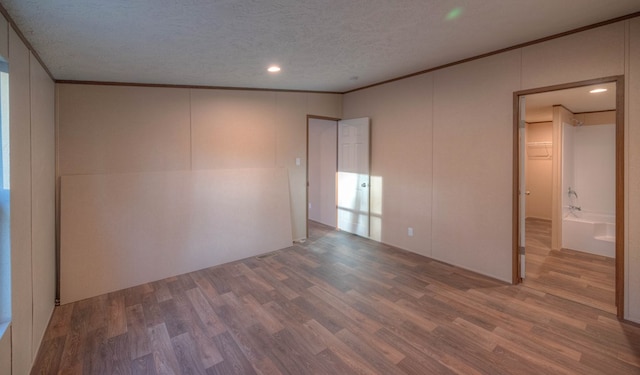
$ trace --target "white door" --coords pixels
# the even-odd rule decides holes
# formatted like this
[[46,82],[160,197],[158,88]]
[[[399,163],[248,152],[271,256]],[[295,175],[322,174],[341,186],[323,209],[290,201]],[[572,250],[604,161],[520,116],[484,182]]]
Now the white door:
[[527,193],[526,186],[526,172],[525,168],[526,148],[526,128],[525,115],[526,105],[525,96],[519,96],[519,123],[518,127],[519,139],[519,220],[519,249],[518,253],[520,265],[520,276],[523,280],[525,277],[525,255],[526,213],[526,197]]
[[338,188],[337,207],[338,229],[366,237],[369,237],[369,198],[370,178],[369,173],[370,169],[370,122],[368,117],[338,121]]

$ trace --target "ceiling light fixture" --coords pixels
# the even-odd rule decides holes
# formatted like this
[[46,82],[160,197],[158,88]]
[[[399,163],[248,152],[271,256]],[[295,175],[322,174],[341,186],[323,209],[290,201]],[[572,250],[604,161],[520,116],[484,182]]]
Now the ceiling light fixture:
[[282,69],[278,66],[273,65],[271,66],[267,69],[267,70],[272,73],[280,72],[281,70]]
[[597,88],[589,91],[591,92],[589,93],[598,93],[605,92],[608,90],[605,88]]

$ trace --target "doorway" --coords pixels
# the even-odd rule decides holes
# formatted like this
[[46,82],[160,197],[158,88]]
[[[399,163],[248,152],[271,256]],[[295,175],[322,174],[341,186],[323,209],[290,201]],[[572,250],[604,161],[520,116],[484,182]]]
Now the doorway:
[[308,118],[307,164],[307,219],[337,229],[337,214],[336,205],[337,183],[336,179],[337,165],[337,130],[338,120],[334,120],[315,118]]
[[623,185],[624,139],[623,76],[612,77],[523,91],[514,93],[514,121],[516,126],[514,144],[514,232],[513,277],[514,283],[522,282],[528,287],[623,316],[624,266],[624,202]]
[[307,116],[307,238],[309,230],[309,220],[364,237],[369,237],[370,203],[370,118],[362,118],[342,120],[323,117]]

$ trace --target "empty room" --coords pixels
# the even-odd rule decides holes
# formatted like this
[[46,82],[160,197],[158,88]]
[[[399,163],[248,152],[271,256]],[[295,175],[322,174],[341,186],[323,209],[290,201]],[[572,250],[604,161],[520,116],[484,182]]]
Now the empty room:
[[640,374],[640,4],[635,0],[581,0],[520,2],[378,1],[78,1],[0,0],[0,375],[61,374]]

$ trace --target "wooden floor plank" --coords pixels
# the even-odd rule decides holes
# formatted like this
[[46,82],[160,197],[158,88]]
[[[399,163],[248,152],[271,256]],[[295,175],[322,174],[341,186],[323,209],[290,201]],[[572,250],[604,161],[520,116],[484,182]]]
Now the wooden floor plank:
[[293,340],[298,345],[305,348],[309,352],[316,355],[327,349],[326,345],[314,335],[305,328],[302,324],[291,318],[283,308],[275,302],[273,301],[266,304],[265,307],[270,313],[273,316],[284,326],[293,332]]
[[159,305],[155,293],[148,293],[142,297],[142,306],[146,324],[148,328],[158,325],[164,322],[164,319]]
[[370,342],[364,340],[347,329],[344,329],[335,334],[338,339],[339,339],[366,361],[377,371],[386,374],[403,374],[402,370],[393,363],[387,360],[383,353],[372,347]]
[[32,374],[44,375],[47,374],[57,373],[59,368],[64,348],[65,344],[65,336],[57,336],[44,341],[43,342],[39,352],[41,352],[39,356],[40,364],[39,368],[32,371]]
[[151,353],[131,361],[131,375],[157,375],[154,362],[153,356]]
[[317,336],[338,358],[350,368],[352,373],[365,374],[377,374],[378,372],[364,359],[343,342],[336,336],[315,320],[311,320],[305,324],[305,328]]
[[149,338],[146,331],[147,328],[142,305],[138,303],[137,305],[133,305],[126,308],[126,318],[127,332],[129,340],[130,356],[132,360],[145,356],[151,353]]
[[[480,372],[457,361],[449,361],[446,356],[434,351],[426,349],[423,345],[406,340],[396,335],[388,329],[384,328],[376,332],[376,335],[393,347],[405,354],[405,358],[399,362],[399,367],[405,367],[411,370],[418,370],[421,372],[416,372],[422,374],[447,374],[451,373],[470,374],[479,374]],[[410,374],[414,372],[406,372]]]
[[197,315],[206,330],[206,333],[211,337],[226,331],[226,327],[215,313],[212,307],[206,299],[202,292],[199,288],[194,288],[186,291],[187,296]]
[[47,331],[48,337],[52,338],[66,335],[72,327],[70,327],[72,315],[74,310],[75,304],[65,304],[67,305],[57,306],[57,313],[52,315]]
[[150,338],[152,351],[156,372],[159,374],[181,374],[180,365],[176,357],[166,325],[164,323],[148,329]]
[[32,374],[366,374],[640,374],[640,326],[616,319],[609,304],[612,290],[611,259],[572,251],[553,251],[548,248],[550,237],[547,227],[537,222],[528,238],[528,277],[524,285],[513,286],[412,253],[311,223],[307,241],[279,251],[122,290],[56,308],[33,367]]
[[226,374],[251,375],[256,374],[256,372],[245,355],[235,342],[229,333],[226,332],[214,337],[213,339],[219,349],[224,360],[220,363],[212,367],[208,372],[212,374]]
[[[62,355],[60,366],[60,370],[67,372],[79,366],[82,368],[85,344],[87,337],[87,311],[79,308],[77,304],[70,304],[65,306],[70,306],[72,313],[66,334],[65,346]],[[47,330],[47,335],[50,333],[57,338],[58,327],[52,331]],[[59,311],[65,315],[69,309],[60,309],[56,309],[56,313]]]
[[574,250],[567,249],[551,250],[551,221],[536,219],[527,219],[525,224],[526,232],[526,276],[524,282],[526,286],[576,302],[615,314],[617,310],[615,304],[615,259]]
[[205,370],[199,357],[196,342],[192,339],[188,333],[185,333],[174,337],[171,340],[172,345],[175,356],[179,364],[181,369],[180,373],[184,374],[203,375],[205,374]]

